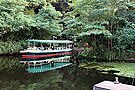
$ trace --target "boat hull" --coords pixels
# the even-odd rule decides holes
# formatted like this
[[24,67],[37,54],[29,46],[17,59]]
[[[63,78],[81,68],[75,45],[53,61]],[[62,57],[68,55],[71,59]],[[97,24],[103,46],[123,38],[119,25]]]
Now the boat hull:
[[71,55],[72,53],[72,49],[65,49],[61,50],[49,50],[51,51],[47,50],[24,50],[19,52],[22,54],[22,59],[36,59],[45,58],[43,59],[48,58],[57,57],[67,55]]
[[39,53],[41,54],[37,53],[39,54],[32,53],[34,54],[28,53],[22,54],[22,59],[34,59],[47,58],[57,57],[67,55],[71,55],[73,53],[71,52],[61,52],[59,53],[41,53],[43,54]]

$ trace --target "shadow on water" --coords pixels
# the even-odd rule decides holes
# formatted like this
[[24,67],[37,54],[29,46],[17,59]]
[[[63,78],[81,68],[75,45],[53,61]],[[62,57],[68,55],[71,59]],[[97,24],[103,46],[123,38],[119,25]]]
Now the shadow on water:
[[[5,58],[0,58],[0,67],[2,68],[0,71],[0,86],[1,90],[92,90],[93,85],[102,81],[107,80],[114,81],[114,75],[105,74],[101,74],[100,72],[93,70],[89,70],[77,67],[72,65],[70,66],[59,69],[35,74],[29,73],[25,70],[26,66],[20,64],[18,58],[10,57],[3,57]],[[129,78],[119,77],[119,81],[123,83],[131,84],[132,83],[132,79]]]

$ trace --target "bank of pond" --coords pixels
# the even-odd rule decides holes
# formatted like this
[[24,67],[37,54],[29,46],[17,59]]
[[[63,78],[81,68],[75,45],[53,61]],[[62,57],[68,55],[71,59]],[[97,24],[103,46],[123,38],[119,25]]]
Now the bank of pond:
[[78,66],[73,64],[69,66],[53,70],[44,72],[35,73],[31,73],[27,71],[28,67],[26,65],[22,64],[20,64],[20,59],[17,57],[1,57],[0,60],[0,86],[1,90],[92,90],[93,86],[96,84],[105,80],[112,81],[114,81],[116,76],[118,76],[121,83],[127,84],[134,85],[133,78],[135,69],[135,65],[134,63],[116,62],[90,62],[80,63],[80,65]]
[[93,69],[105,74],[112,74],[125,77],[134,78],[135,76],[135,63],[123,62],[125,61],[121,62],[87,62],[83,63],[78,67],[84,68],[89,70]]

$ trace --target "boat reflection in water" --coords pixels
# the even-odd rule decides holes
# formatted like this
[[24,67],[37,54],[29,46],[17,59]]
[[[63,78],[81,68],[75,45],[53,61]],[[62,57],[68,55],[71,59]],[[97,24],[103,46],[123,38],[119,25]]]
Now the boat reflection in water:
[[31,73],[36,73],[48,71],[60,68],[73,64],[71,63],[70,62],[70,56],[66,56],[62,57],[54,58],[42,60],[27,61],[20,61],[21,63],[29,65],[28,66],[28,68],[26,70]]
[[[22,60],[20,62],[24,64],[27,64],[28,66],[28,68],[26,70],[31,73],[36,73],[43,72],[56,69],[64,67],[73,64],[70,62],[72,51],[72,43],[74,42],[67,40],[28,40],[28,44],[29,42],[28,48],[21,51],[20,52],[22,56]],[[40,48],[39,46],[40,43]]]

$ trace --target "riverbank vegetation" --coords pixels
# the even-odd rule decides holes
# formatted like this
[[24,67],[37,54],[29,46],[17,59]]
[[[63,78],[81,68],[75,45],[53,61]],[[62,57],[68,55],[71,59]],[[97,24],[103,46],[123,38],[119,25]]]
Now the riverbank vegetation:
[[[135,24],[134,20],[135,16],[135,2],[131,0],[1,0],[0,3],[0,11],[1,9],[0,16],[0,43],[2,43],[2,46],[0,48],[0,54],[10,53],[14,53],[19,51],[21,49],[26,46],[24,41],[28,39],[51,39],[54,35],[58,37],[58,39],[68,39],[73,40],[78,48],[83,47],[85,48],[83,55],[86,57],[100,58],[103,54],[104,58],[111,60],[113,59],[117,59],[117,54],[121,55],[124,52],[134,50],[135,34]],[[90,48],[89,49],[89,51],[86,51],[86,48]],[[123,57],[122,55],[120,58]]]
[[17,57],[11,57],[13,56],[5,57],[1,56],[0,59],[0,72],[7,70],[8,71],[12,70],[12,71],[16,69],[21,69],[25,67],[25,65],[21,64],[20,63],[19,58]]
[[80,67],[81,67],[85,68],[89,70],[89,69],[92,70],[90,69],[96,70],[102,73],[107,74],[111,74],[121,76],[127,77],[134,78],[135,73],[134,70],[135,72],[135,67],[134,63],[120,62],[86,62],[88,63],[84,63],[79,66]]

